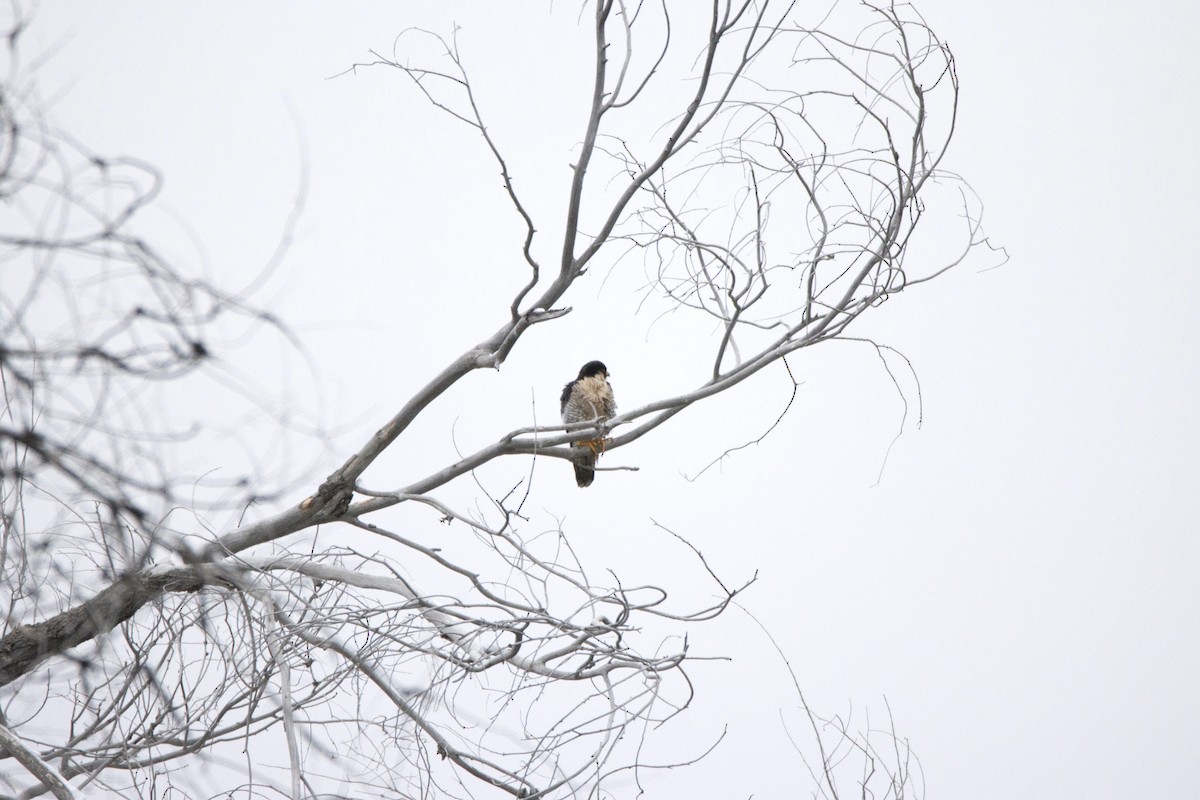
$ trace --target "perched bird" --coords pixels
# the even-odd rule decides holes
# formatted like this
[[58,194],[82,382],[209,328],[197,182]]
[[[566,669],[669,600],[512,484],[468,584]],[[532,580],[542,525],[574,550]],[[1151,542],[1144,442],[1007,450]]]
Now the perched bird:
[[[582,367],[576,380],[565,385],[560,398],[560,409],[563,422],[568,424],[591,421],[603,422],[616,414],[616,405],[612,389],[607,380],[609,374],[606,366],[601,361],[590,361]],[[587,487],[592,483],[595,473],[595,466],[599,451],[603,448],[604,439],[573,442],[574,447],[584,448],[588,451],[574,461],[575,476],[579,487]]]

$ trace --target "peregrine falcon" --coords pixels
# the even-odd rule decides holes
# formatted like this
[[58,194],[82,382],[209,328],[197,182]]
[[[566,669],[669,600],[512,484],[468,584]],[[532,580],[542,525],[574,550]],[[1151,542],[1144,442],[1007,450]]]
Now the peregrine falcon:
[[[601,361],[590,361],[582,367],[576,380],[565,385],[560,398],[560,407],[563,422],[567,424],[590,421],[605,421],[616,414],[616,405],[612,389],[607,380],[609,374],[606,366]],[[574,469],[578,486],[582,488],[590,485],[594,478],[598,452],[603,446],[603,439],[574,442],[574,446],[588,450],[574,461]]]

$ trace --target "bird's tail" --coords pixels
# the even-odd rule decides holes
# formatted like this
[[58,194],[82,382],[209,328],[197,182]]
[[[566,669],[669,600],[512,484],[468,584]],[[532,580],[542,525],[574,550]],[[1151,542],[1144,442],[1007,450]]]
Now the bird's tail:
[[596,459],[595,455],[589,454],[582,457],[574,462],[574,468],[577,484],[581,489],[590,486],[594,480]]

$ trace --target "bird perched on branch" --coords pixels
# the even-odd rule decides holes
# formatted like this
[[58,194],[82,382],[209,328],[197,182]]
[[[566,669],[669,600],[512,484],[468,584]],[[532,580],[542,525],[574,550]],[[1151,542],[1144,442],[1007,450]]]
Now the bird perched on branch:
[[[561,393],[560,408],[563,422],[567,424],[592,421],[603,422],[615,415],[616,405],[611,385],[607,381],[609,374],[607,367],[601,361],[590,361],[582,367],[577,378],[566,385]],[[573,442],[574,447],[585,449],[583,455],[577,456],[574,463],[575,474],[578,486],[582,488],[590,485],[594,478],[596,461],[604,446],[604,438]]]

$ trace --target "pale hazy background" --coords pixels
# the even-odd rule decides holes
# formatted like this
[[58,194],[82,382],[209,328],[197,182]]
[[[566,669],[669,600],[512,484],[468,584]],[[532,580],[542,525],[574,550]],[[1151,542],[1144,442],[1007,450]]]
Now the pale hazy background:
[[[959,130],[945,166],[964,175],[984,201],[986,231],[1012,258],[997,270],[985,258],[889,301],[861,330],[903,350],[921,377],[923,424],[917,429],[913,386],[906,429],[883,464],[904,407],[871,348],[833,343],[792,361],[801,385],[795,407],[774,434],[691,483],[686,480],[728,447],[759,435],[784,406],[790,388],[780,371],[749,382],[737,395],[679,417],[665,432],[608,457],[640,473],[602,473],[586,494],[574,489],[565,464],[541,465],[538,505],[560,516],[585,560],[668,582],[672,549],[650,518],[690,538],[727,579],[760,578],[743,603],[777,639],[816,710],[880,724],[889,703],[897,729],[920,755],[929,799],[1200,797],[1200,500],[1200,271],[1197,261],[1200,11],[1194,2],[918,2],[917,7],[957,55],[962,89]],[[316,374],[301,366],[287,392],[337,439],[312,475],[313,484],[447,360],[495,328],[502,312],[489,302],[521,281],[519,234],[479,141],[423,108],[400,74],[380,69],[331,79],[409,26],[463,27],[459,43],[480,80],[500,145],[513,152],[517,182],[557,226],[571,147],[581,136],[583,112],[546,88],[586,90],[589,55],[549,36],[548,3],[90,3],[44,0],[28,33],[52,119],[99,153],[136,155],[164,171],[160,242],[234,287],[249,282],[272,257],[298,194],[305,202],[289,251],[260,296],[302,333]],[[691,630],[693,649],[733,658],[693,669],[700,696],[670,739],[691,754],[730,726],[726,742],[699,766],[654,777],[650,797],[807,797],[809,783],[783,728],[800,729],[789,675],[761,629],[736,609],[723,621]],[[438,458],[524,423],[555,418],[557,391],[588,358],[605,359],[626,409],[697,381],[673,370],[671,333],[648,333],[652,319],[580,316],[548,335],[532,336],[498,375],[473,384],[500,397],[495,419],[444,408],[422,434],[429,446],[384,460],[366,477],[381,489],[399,485],[409,458]],[[230,374],[274,386],[278,352],[228,352]],[[598,295],[620,308],[628,288],[595,273],[575,303]],[[703,601],[711,588],[698,583],[678,594]],[[222,454],[190,454],[199,469]]]

